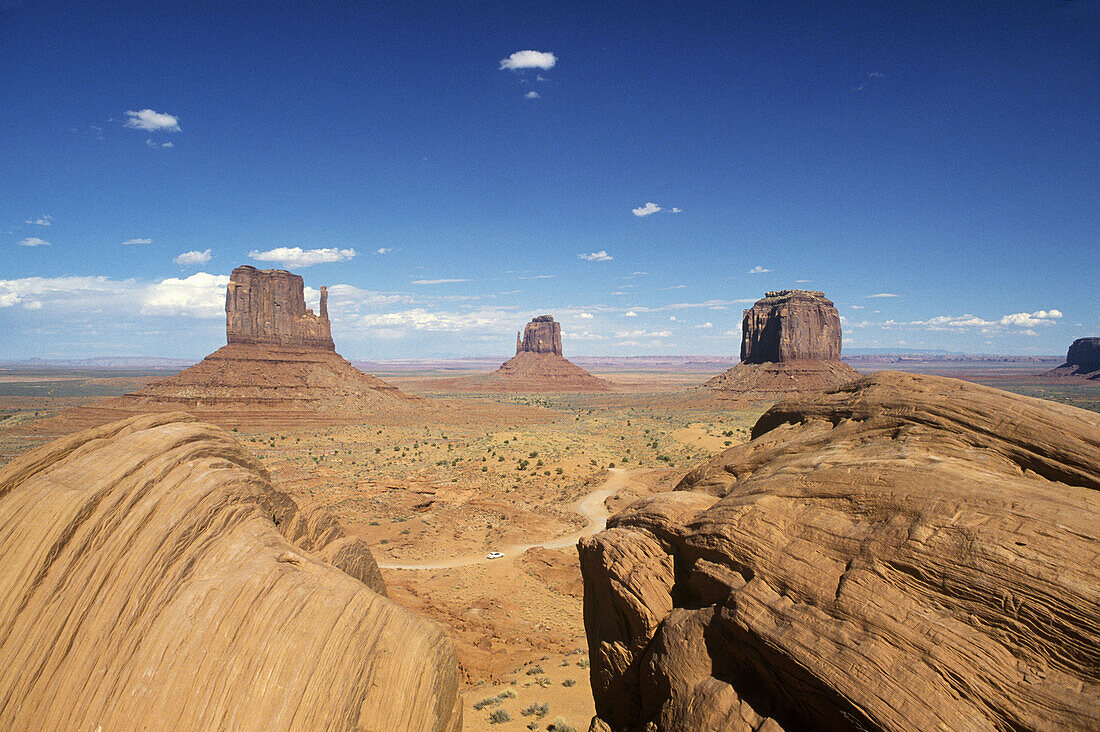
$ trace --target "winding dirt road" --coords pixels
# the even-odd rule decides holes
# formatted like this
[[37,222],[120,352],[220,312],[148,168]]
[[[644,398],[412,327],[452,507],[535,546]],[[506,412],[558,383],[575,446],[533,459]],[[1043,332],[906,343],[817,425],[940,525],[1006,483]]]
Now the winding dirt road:
[[[587,525],[581,530],[542,542],[527,544],[508,544],[495,548],[507,557],[514,557],[531,548],[559,549],[574,545],[581,537],[591,535],[603,530],[609,513],[604,504],[606,499],[630,483],[636,473],[649,472],[644,468],[625,469],[621,468],[610,468],[608,479],[601,487],[572,504],[574,510],[588,519]],[[414,562],[397,562],[379,561],[378,566],[383,569],[430,570],[451,568],[495,561],[501,561],[487,559],[484,551],[445,559]]]

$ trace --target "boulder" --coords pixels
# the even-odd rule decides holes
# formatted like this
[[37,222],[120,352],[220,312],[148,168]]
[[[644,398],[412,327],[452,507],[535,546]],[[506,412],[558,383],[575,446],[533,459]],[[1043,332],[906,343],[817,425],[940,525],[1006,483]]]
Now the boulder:
[[439,627],[388,601],[377,565],[363,541],[345,535],[336,520],[322,509],[304,510],[272,484],[263,466],[223,430],[179,413],[144,415],[72,435],[22,455],[0,470],[0,546],[6,559],[0,566],[0,729],[232,729],[236,730],[391,729],[456,730],[461,728],[460,680],[454,647]]
[[782,402],[760,417],[749,442],[729,449],[688,473],[675,492],[651,497],[610,518],[606,531],[579,542],[593,691],[598,718],[592,727],[616,730],[1006,730],[1100,729],[1100,424],[1099,414],[952,379],[882,372],[828,393]]

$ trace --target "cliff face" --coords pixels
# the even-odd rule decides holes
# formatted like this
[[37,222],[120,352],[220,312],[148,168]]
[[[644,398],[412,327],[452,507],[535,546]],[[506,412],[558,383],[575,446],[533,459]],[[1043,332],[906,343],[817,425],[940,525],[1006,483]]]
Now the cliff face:
[[820,391],[835,388],[859,376],[858,372],[840,360],[841,348],[841,327],[839,315],[833,303],[818,291],[785,290],[769,292],[743,313],[741,363],[707,382],[704,387],[715,391],[723,398],[764,399],[776,396]]
[[271,484],[264,467],[223,430],[178,413],[139,416],[72,435],[18,457],[0,471],[0,591],[0,729],[180,729],[289,730],[346,729],[451,731],[461,728],[460,680],[453,644],[436,625],[387,600],[382,578],[366,543],[345,534],[334,517],[321,509],[305,510]]
[[596,719],[591,729],[682,731],[712,729],[755,730],[913,730],[1100,729],[1100,566],[1095,559],[1100,540],[1100,414],[950,379],[881,371],[833,392],[779,403],[760,418],[748,443],[732,447],[689,473],[675,491],[641,500],[609,519],[606,531],[579,542]]
[[741,360],[746,363],[781,362],[799,360],[839,360],[841,352],[841,331],[839,315],[833,303],[825,297],[823,292],[799,290],[770,291],[743,314]]
[[1088,337],[1075,340],[1068,349],[1066,363],[1047,373],[1058,376],[1083,376],[1088,378],[1100,380],[1100,337]]
[[294,348],[314,348],[335,351],[327,311],[327,288],[321,287],[320,316],[305,307],[303,277],[281,270],[259,270],[246,264],[232,271],[226,297],[227,339],[228,344],[270,345]]
[[544,353],[562,356],[561,326],[549,315],[542,315],[534,318],[525,326],[522,341],[517,333],[517,355],[521,353]]

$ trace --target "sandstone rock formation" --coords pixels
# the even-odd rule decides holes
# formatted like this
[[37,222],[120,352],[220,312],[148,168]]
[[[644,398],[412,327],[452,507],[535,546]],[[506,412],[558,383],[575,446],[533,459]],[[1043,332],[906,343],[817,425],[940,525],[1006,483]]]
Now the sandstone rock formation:
[[1048,372],[1049,375],[1060,376],[1081,376],[1091,379],[1100,380],[1100,337],[1088,337],[1075,340],[1068,349],[1066,363]]
[[453,645],[437,626],[389,602],[375,562],[363,541],[346,536],[332,516],[321,510],[304,511],[271,484],[264,468],[223,430],[178,413],[143,415],[69,436],[16,458],[0,471],[0,542],[5,560],[0,566],[0,729],[232,729],[236,730],[393,729],[456,730],[461,727],[460,681]]
[[592,729],[635,730],[1025,730],[1100,730],[1100,414],[950,379],[881,371],[832,392],[779,403],[759,419],[750,442],[733,447],[690,472],[674,492],[646,498],[609,519],[607,531],[580,542],[592,684],[598,716]]
[[769,292],[744,312],[742,326],[741,363],[703,385],[721,395],[742,398],[765,398],[772,396],[817,391],[834,388],[859,376],[858,372],[840,360],[841,346],[841,326],[838,312],[832,302],[820,291],[785,290]]
[[304,282],[301,276],[280,270],[260,270],[244,264],[232,271],[226,297],[227,330],[227,343],[280,346],[295,348],[317,348],[336,351],[331,335],[327,309],[327,287],[321,288],[319,317],[305,307]]
[[561,327],[550,315],[543,315],[533,318],[525,327],[522,340],[517,332],[517,341],[516,354],[525,353],[544,353],[562,356]]
[[227,345],[207,356],[203,361],[171,377],[153,383],[135,393],[79,410],[87,420],[101,422],[140,412],[186,410],[224,424],[267,422],[325,423],[359,419],[368,414],[399,412],[422,409],[423,399],[406,394],[385,381],[359,371],[334,350],[327,310],[327,288],[321,288],[320,316],[305,308],[303,278],[283,270],[260,270],[244,265],[232,271],[226,299]]
[[516,355],[501,365],[498,370],[486,375],[449,380],[449,388],[465,391],[508,392],[583,392],[608,391],[614,388],[611,383],[597,377],[562,356],[561,326],[548,314],[533,318],[525,327],[522,339],[517,332]]

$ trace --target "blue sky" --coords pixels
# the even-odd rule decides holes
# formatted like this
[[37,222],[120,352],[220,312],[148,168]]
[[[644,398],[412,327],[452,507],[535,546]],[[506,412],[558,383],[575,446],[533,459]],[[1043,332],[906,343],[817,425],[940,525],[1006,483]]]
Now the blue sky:
[[138,355],[199,358],[224,343],[224,284],[238,264],[288,268],[303,275],[311,292],[327,283],[337,348],[353,359],[509,354],[516,331],[533,315],[552,312],[563,324],[566,355],[737,354],[741,311],[768,290],[798,287],[824,290],[844,317],[845,348],[931,348],[980,353],[1061,354],[1076,337],[1100,334],[1100,134],[1100,3],[1096,0],[972,3],[883,2],[697,3],[101,3],[0,1],[0,358]]

